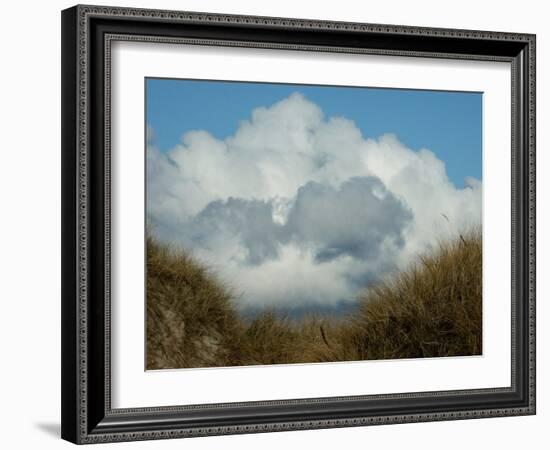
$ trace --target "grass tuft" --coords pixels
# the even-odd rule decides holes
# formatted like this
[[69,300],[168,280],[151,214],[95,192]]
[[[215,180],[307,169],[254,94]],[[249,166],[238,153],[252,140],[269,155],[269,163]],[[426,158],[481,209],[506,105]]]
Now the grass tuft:
[[147,240],[147,369],[191,367],[202,367],[231,365],[238,350],[235,345],[241,332],[240,328],[241,324],[234,309],[230,290],[221,283],[204,267],[183,251],[173,250],[149,236]]
[[147,241],[147,369],[322,362],[476,355],[482,352],[482,247],[481,230],[475,229],[447,242],[440,242],[437,249],[431,253],[422,255],[407,269],[365,290],[360,296],[356,310],[343,318],[310,315],[297,321],[272,311],[264,312],[247,323],[240,318],[235,308],[233,294],[214,275],[183,251],[175,251],[149,237]]

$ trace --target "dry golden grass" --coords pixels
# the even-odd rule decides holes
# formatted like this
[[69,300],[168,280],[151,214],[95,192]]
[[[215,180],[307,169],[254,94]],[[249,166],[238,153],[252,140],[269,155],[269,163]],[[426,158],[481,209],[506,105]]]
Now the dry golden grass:
[[152,240],[148,239],[147,314],[147,368],[192,367],[300,363],[471,355],[481,354],[482,258],[481,231],[474,230],[449,242],[442,242],[432,254],[422,255],[409,268],[370,288],[361,295],[356,312],[342,318],[309,316],[297,321],[271,311],[260,314],[248,323],[240,319],[234,307],[231,293],[211,274],[183,252],[174,252]]
[[204,268],[184,252],[172,250],[148,236],[147,246],[147,369],[190,367],[201,367],[231,365],[238,350],[235,345],[241,332],[240,323],[231,302],[231,293]]
[[[358,312],[350,317],[349,322],[337,330],[335,338],[343,360],[362,360],[477,355],[482,352],[482,244],[480,231],[472,231],[450,242],[442,242],[434,254],[420,256],[417,262],[408,269],[367,290],[360,300]],[[319,359],[327,361],[332,357],[319,349]]]

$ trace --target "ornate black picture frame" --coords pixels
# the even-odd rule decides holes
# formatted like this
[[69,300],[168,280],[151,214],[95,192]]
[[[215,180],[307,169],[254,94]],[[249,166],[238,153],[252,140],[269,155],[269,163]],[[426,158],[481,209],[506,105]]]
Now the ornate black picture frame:
[[[524,34],[244,16],[92,6],[76,6],[62,12],[62,437],[76,444],[261,432],[535,414],[535,35]],[[512,143],[512,208],[510,215],[512,226],[512,297],[511,386],[483,389],[282,400],[126,409],[111,408],[110,297],[110,181],[110,45],[115,40],[135,40],[147,42],[250,47],[254,48],[353,53],[509,62],[512,68]]]

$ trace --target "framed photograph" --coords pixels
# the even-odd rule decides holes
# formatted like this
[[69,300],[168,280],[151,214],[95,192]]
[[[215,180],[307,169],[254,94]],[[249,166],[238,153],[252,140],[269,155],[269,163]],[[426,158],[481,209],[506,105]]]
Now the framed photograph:
[[62,438],[78,444],[535,414],[535,35],[525,34],[75,5],[62,15]]

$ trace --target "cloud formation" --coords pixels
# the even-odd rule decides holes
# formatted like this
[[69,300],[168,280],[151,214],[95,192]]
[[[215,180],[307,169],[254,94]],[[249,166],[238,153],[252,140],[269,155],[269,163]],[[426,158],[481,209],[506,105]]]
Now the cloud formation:
[[255,109],[248,120],[242,120],[233,136],[220,140],[203,130],[189,131],[182,136],[181,143],[166,153],[155,148],[153,130],[148,131],[147,166],[147,215],[161,240],[183,245],[214,270],[240,293],[239,304],[242,308],[281,307],[301,309],[317,305],[325,307],[353,301],[362,287],[386,273],[403,267],[436,241],[481,221],[481,181],[468,177],[463,188],[457,188],[447,178],[444,162],[428,149],[415,151],[406,147],[393,134],[366,140],[354,123],[343,117],[325,117],[318,105],[297,93],[270,106]]
[[295,202],[289,214],[285,228],[297,247],[307,246],[315,252],[315,261],[320,263],[336,259],[343,255],[348,255],[360,261],[373,259],[378,256],[384,241],[392,242],[396,247],[402,247],[404,243],[402,233],[403,228],[412,218],[411,212],[397,198],[387,191],[379,179],[371,176],[349,178],[338,189],[324,183],[310,182],[298,189]]

